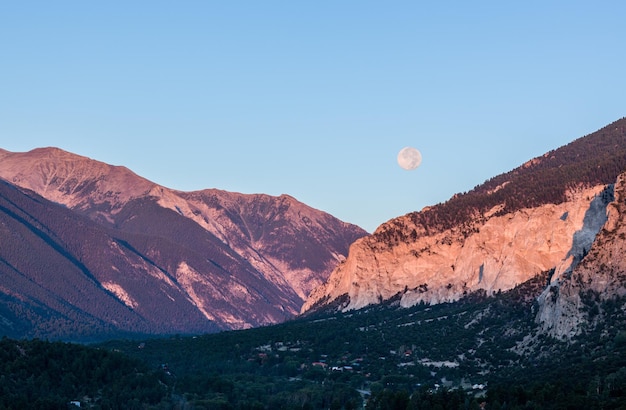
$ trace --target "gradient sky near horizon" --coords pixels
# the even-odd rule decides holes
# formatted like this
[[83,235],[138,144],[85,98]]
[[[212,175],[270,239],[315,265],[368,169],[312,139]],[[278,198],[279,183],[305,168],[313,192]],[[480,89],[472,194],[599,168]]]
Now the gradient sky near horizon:
[[[444,201],[526,161],[594,131],[626,115],[626,23],[626,1],[439,1],[128,1],[25,1],[0,3],[0,148],[18,152],[51,145],[114,165],[123,165],[158,184],[185,191],[214,188],[245,193],[288,194],[307,204],[372,232],[378,225],[394,217]],[[397,152],[405,146],[418,147],[424,159],[415,171],[401,170],[396,161]]]

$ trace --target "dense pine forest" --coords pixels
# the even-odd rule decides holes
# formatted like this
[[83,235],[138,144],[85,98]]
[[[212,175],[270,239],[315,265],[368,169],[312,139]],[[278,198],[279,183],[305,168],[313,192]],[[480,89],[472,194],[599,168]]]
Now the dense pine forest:
[[146,362],[119,353],[75,344],[34,340],[15,340],[4,338],[0,342],[0,409],[60,409],[76,407],[72,402],[80,403],[84,406],[104,409],[143,408],[162,402],[167,396],[168,388],[162,381],[164,376],[162,371],[150,369]]
[[247,330],[195,336],[174,335],[166,338],[121,340],[86,346],[68,343],[3,339],[0,344],[1,408],[71,408],[78,402],[82,408],[109,409],[431,409],[564,409],[568,408],[617,409],[626,407],[626,333],[621,300],[604,301],[597,311],[603,316],[602,327],[589,328],[575,340],[563,343],[536,333],[533,310],[535,295],[545,284],[548,275],[541,275],[513,290],[488,297],[483,293],[473,294],[458,302],[431,306],[422,305],[407,309],[398,307],[395,302],[348,313],[312,316],[277,325]]

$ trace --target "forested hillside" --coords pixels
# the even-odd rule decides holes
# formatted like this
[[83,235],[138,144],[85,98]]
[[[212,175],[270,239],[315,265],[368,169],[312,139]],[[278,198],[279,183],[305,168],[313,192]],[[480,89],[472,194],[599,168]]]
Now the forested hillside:
[[59,342],[54,343],[37,340],[26,341],[3,338],[0,342],[0,409],[55,409],[78,408],[70,402],[76,402],[87,408],[110,409],[141,409],[147,406],[155,406],[162,402],[169,408],[170,404],[167,387],[162,382],[166,377],[161,369],[150,369],[146,363],[115,352]]
[[[196,332],[214,331],[218,328],[214,323],[208,322],[186,298],[174,289],[167,298],[158,286],[163,282],[155,275],[161,271],[129,243],[141,240],[141,236],[121,233],[100,225],[62,206],[51,203],[31,192],[24,191],[0,179],[0,334],[16,338],[33,337],[72,340],[88,340],[116,337],[129,333],[172,333],[194,328]],[[115,275],[126,266],[142,267],[153,275]],[[137,295],[131,298],[126,292],[131,289],[138,289]],[[158,317],[151,320],[148,314],[155,311],[160,312]],[[174,307],[176,299],[180,302]]]
[[488,297],[482,293],[473,294],[458,302],[432,306],[420,305],[408,309],[398,308],[395,302],[344,314],[312,316],[273,326],[194,337],[110,341],[97,346],[83,346],[67,343],[2,339],[0,345],[0,408],[59,409],[72,401],[79,402],[82,408],[115,409],[358,409],[477,409],[481,406],[490,409],[620,409],[626,407],[626,320],[621,310],[626,298],[602,302],[588,301],[601,317],[580,336],[566,343],[537,334],[534,319],[535,297],[545,285],[547,272],[511,291]]
[[619,309],[624,300],[612,301],[602,305],[603,325],[587,329],[584,335],[568,344],[537,335],[533,312],[536,295],[545,287],[547,272],[513,290],[490,297],[477,292],[456,303],[400,309],[394,303],[341,314],[311,317],[269,327],[190,338],[146,340],[144,346],[134,342],[111,342],[104,345],[145,361],[154,369],[167,362],[169,382],[191,408],[257,409],[358,408],[364,403],[368,409],[477,408],[483,402],[491,409],[560,408],[619,408],[626,405],[626,321]]

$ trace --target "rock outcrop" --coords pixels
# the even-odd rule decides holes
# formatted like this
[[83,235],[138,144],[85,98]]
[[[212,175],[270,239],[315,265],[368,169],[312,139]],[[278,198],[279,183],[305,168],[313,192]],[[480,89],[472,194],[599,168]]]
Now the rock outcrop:
[[[333,272],[326,284],[314,291],[303,307],[303,312],[321,303],[342,298],[347,301],[340,307],[345,310],[359,308],[398,296],[401,305],[407,307],[422,302],[432,304],[457,300],[465,294],[481,289],[490,293],[508,290],[542,272],[554,269],[562,271],[571,265],[571,252],[576,234],[584,230],[585,218],[592,203],[599,205],[605,186],[597,186],[570,193],[568,201],[558,204],[548,204],[535,208],[519,210],[510,214],[496,216],[491,212],[476,218],[467,226],[450,229],[393,246],[388,246],[380,242],[375,235],[362,238],[351,246],[348,259]],[[410,229],[418,229],[407,216],[392,221]]]
[[[620,300],[624,303],[623,297],[626,296],[626,172],[621,174],[606,197],[613,200],[608,205],[602,219],[604,223],[592,242],[588,242],[573,250],[573,259],[581,261],[560,275],[555,275],[552,282],[538,299],[539,305],[537,320],[544,332],[560,339],[568,339],[578,334],[586,327],[593,324],[595,319],[599,317],[601,302],[609,300]],[[626,304],[620,308],[626,310]]]

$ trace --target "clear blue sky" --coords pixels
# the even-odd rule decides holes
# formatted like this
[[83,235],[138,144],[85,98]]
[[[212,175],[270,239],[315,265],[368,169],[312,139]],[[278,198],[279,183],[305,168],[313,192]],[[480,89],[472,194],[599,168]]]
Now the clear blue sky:
[[[0,148],[21,151],[52,145],[114,165],[123,165],[154,182],[184,191],[214,188],[245,193],[289,194],[301,201],[371,231],[386,220],[446,200],[551,149],[559,147],[626,115],[626,2],[620,1],[254,1],[22,1],[0,2]],[[396,164],[397,151],[410,144],[423,154],[423,163],[416,171],[405,171]]]

